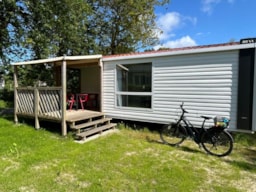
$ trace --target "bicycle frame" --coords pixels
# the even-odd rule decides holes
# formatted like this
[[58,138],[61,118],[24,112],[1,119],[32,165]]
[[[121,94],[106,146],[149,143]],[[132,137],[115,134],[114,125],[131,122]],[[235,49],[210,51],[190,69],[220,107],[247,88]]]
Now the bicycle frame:
[[[180,104],[180,108],[182,109],[182,113],[178,121],[177,120],[177,124],[179,124],[184,127],[187,132],[187,135],[192,138],[195,142],[200,143],[201,141],[201,135],[206,131],[204,127],[204,126],[206,119],[205,117],[202,123],[201,128],[197,128],[195,128],[185,116],[185,113],[189,113],[183,108],[183,102],[181,106]],[[182,125],[181,122],[185,124],[185,126]],[[198,129],[199,129],[201,130],[199,131]]]

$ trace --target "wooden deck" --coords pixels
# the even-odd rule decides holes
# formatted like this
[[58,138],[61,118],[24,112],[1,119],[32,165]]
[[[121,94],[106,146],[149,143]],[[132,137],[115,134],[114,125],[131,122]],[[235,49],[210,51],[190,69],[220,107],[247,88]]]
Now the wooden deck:
[[[98,112],[97,111],[85,110],[80,109],[78,110],[67,110],[66,113],[66,123],[75,133],[75,139],[82,140],[80,139],[85,140],[86,138],[96,134],[100,134],[105,131],[116,127],[116,124],[110,122],[113,119],[105,117],[104,113]],[[39,119],[41,119],[41,120],[61,122],[61,118],[57,118],[52,115],[59,112],[53,111],[55,112],[50,112],[40,117],[39,115]],[[33,114],[28,115],[26,114],[20,114],[21,116],[30,117],[34,117]]]
[[95,111],[87,110],[83,110],[80,109],[76,110],[67,110],[66,113],[66,121],[67,123],[71,123],[73,122],[82,120],[88,117],[89,118],[94,116],[103,115],[103,113]]
[[33,118],[35,119],[35,128],[38,129],[40,128],[39,120],[54,121],[62,123],[62,134],[64,137],[67,133],[67,126],[76,131],[76,137],[80,139],[84,139],[89,136],[100,133],[104,131],[115,127],[116,125],[110,122],[112,118],[106,118],[104,114],[100,112],[89,110],[68,110],[67,108],[66,99],[61,99],[67,97],[63,97],[63,91],[61,87],[23,87],[15,89],[15,104],[14,117],[16,124],[18,121],[18,116],[23,116]]

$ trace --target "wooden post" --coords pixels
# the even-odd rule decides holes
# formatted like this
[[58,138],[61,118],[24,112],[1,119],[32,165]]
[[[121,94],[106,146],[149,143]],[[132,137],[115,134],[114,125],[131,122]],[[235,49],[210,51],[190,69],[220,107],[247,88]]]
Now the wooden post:
[[40,128],[39,120],[38,116],[39,112],[39,92],[38,88],[34,87],[34,108],[35,124],[35,128],[38,129]]
[[18,75],[18,70],[16,65],[14,65],[14,121],[17,125],[18,121],[17,110],[18,104],[17,99],[18,101],[18,95],[17,97],[18,93],[17,95],[18,81],[17,77]]
[[61,111],[62,109],[62,135],[65,136],[67,135],[67,131],[66,118],[66,92],[67,86],[66,82],[67,70],[66,72],[67,68],[66,63],[65,56],[64,56],[62,64],[61,76],[62,76],[61,82],[62,86],[62,99],[61,97],[62,106]]
[[99,59],[98,63],[99,61],[100,73],[100,93],[98,98],[98,102],[100,106],[99,108],[100,112],[103,112],[104,108],[103,110],[103,95],[104,97],[103,92],[103,82],[104,84],[103,79],[103,66],[102,59]]

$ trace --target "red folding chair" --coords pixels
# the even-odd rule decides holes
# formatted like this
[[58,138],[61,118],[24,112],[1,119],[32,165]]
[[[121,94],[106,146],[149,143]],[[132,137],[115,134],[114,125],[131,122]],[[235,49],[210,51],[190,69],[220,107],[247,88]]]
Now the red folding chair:
[[84,102],[85,104],[88,100],[88,94],[78,94],[79,101],[82,109],[84,110]]
[[75,102],[76,102],[75,97],[75,95],[73,94],[68,94],[67,97],[67,103],[69,107],[69,110],[72,110],[72,108]]
[[98,101],[97,103],[98,97],[98,95],[96,94],[91,94],[93,93],[89,94],[88,98],[87,107],[87,108],[92,110],[96,110],[98,106]]

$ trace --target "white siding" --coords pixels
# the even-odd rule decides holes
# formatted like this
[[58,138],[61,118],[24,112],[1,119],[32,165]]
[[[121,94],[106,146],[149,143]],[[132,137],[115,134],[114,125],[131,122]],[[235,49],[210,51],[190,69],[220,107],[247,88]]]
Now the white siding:
[[[177,119],[180,112],[179,105],[184,101],[184,107],[189,111],[188,118],[193,124],[199,125],[202,121],[199,115],[207,115],[211,116],[222,115],[231,118],[231,128],[235,129],[237,101],[238,62],[238,51],[228,51],[224,52],[220,52],[183,55],[159,57],[144,59],[113,61],[104,62],[104,81],[103,90],[104,94],[103,98],[104,112],[109,115],[115,118],[160,123],[166,123]],[[152,101],[152,109],[119,108],[115,106],[115,72],[116,64],[135,63],[142,63],[144,62],[152,62],[152,88],[153,92]]]

